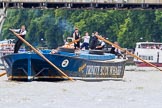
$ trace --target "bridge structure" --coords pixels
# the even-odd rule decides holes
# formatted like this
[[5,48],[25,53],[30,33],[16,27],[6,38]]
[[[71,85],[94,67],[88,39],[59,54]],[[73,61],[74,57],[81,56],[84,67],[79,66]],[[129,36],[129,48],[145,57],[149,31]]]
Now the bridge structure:
[[0,9],[0,35],[1,33],[2,27],[6,17],[7,17],[7,8],[5,7],[2,9]]
[[162,0],[0,0],[0,34],[1,32],[2,26],[4,21],[7,16],[7,9],[9,8],[13,9],[14,8],[27,9],[25,8],[34,9],[55,9],[59,8],[68,9],[116,9],[114,10],[119,9],[162,9]]
[[0,8],[4,8],[4,7],[8,6],[8,8],[84,8],[91,9],[95,8],[108,9],[110,8],[115,9],[135,9],[139,8],[146,9],[155,9],[162,8],[162,0],[0,0]]

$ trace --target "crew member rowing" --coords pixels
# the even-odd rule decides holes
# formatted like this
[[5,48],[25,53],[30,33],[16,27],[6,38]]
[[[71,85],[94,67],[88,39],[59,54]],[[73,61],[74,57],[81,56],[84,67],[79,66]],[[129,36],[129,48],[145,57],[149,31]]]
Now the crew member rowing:
[[[22,37],[23,38],[25,38],[26,32],[25,25],[23,25],[22,24],[21,29],[10,29],[8,30],[13,31],[19,33],[18,35]],[[18,52],[20,48],[23,43],[20,39],[18,39],[15,45],[14,49],[14,53],[18,53]]]

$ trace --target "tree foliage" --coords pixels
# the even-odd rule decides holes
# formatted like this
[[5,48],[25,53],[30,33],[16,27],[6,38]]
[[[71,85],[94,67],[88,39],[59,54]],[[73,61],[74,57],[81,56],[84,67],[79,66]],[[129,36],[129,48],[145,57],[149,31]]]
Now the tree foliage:
[[162,42],[162,12],[159,10],[122,10],[124,11],[118,10],[68,10],[64,9],[48,10],[26,9],[12,9],[8,11],[8,16],[4,24],[0,39],[11,38],[16,38],[7,30],[10,28],[19,28],[24,23],[27,27],[27,34],[26,39],[33,45],[37,47],[44,45],[50,48],[56,48],[59,46],[64,44],[63,40],[67,38],[68,36],[72,36],[72,33],[75,27],[79,28],[82,37],[86,31],[90,34],[97,30],[101,35],[107,37],[111,41],[118,41],[122,47],[133,48],[135,47],[135,43],[141,41],[153,41]]

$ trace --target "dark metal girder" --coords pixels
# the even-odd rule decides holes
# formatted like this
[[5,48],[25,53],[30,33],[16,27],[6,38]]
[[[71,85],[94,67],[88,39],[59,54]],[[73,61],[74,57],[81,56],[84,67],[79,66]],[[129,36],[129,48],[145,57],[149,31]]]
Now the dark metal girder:
[[99,9],[160,9],[162,8],[162,4],[152,3],[99,3],[91,2],[87,3],[71,2],[0,2],[0,8],[4,8],[6,6],[5,4],[9,3],[8,6],[8,8],[47,8],[45,9],[52,8],[65,8],[69,9],[69,8],[73,9],[77,8],[78,9],[96,9],[94,8]]

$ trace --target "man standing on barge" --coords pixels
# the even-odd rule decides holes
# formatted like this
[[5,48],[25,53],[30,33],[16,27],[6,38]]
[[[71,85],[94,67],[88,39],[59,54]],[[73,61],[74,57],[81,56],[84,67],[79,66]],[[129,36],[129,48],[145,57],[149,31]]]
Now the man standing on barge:
[[76,40],[74,41],[78,40],[78,41],[74,43],[75,50],[76,49],[80,49],[80,39],[79,41],[80,37],[80,36],[78,28],[76,28],[73,34],[73,40]]
[[[22,24],[21,29],[10,29],[8,30],[13,31],[19,33],[18,35],[22,37],[23,38],[25,38],[26,33],[26,29],[24,24],[23,26]],[[18,52],[20,48],[23,43],[20,39],[18,39],[15,45],[14,49],[14,53],[18,53]]]

